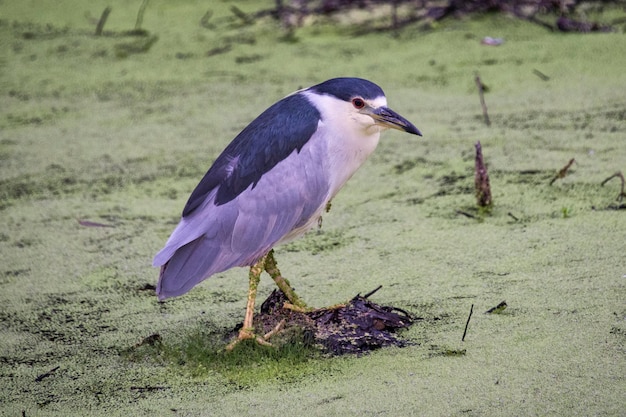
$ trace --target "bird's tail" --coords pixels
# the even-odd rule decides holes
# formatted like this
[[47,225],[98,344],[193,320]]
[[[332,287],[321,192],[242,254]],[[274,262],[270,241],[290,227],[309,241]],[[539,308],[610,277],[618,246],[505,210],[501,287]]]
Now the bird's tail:
[[270,249],[246,257],[242,252],[233,251],[231,246],[227,244],[219,245],[212,239],[202,236],[177,249],[173,254],[170,259],[165,261],[161,266],[156,292],[159,300],[182,295],[204,280],[217,273],[225,271],[236,266],[251,266]]
[[162,264],[160,271],[159,278],[156,290],[159,300],[181,295],[189,291],[196,285],[205,279],[216,273],[221,272],[233,266],[226,253],[219,248],[215,248],[211,241],[205,238],[201,237],[177,249],[168,261]]

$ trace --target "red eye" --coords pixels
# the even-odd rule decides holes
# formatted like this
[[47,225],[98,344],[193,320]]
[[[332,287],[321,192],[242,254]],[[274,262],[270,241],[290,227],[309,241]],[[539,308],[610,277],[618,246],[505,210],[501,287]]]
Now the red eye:
[[351,100],[353,105],[356,109],[362,109],[364,106],[365,108],[365,103],[363,99],[359,98],[355,98]]

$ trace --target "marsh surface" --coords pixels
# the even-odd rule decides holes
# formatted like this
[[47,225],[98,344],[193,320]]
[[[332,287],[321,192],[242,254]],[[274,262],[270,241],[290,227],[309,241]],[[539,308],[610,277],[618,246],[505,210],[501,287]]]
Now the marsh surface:
[[[409,27],[395,37],[385,34],[351,37],[347,30],[325,22],[305,27],[288,39],[269,21],[252,26],[200,25],[207,6],[193,1],[150,2],[142,24],[153,40],[119,34],[134,27],[137,5],[122,1],[90,2],[3,2],[0,30],[0,408],[6,415],[234,415],[355,415],[486,416],[523,415],[616,416],[626,408],[626,209],[618,200],[620,181],[600,182],[626,166],[626,44],[623,33],[563,35],[517,20],[497,16],[445,22],[431,32]],[[385,88],[390,106],[415,123],[425,136],[418,139],[387,131],[374,155],[336,198],[321,230],[276,250],[281,269],[311,306],[331,305],[383,284],[373,301],[402,308],[423,318],[402,335],[413,343],[409,347],[384,349],[362,357],[328,358],[297,349],[277,352],[256,351],[230,359],[219,352],[224,337],[243,317],[248,276],[244,268],[217,275],[178,299],[158,304],[153,289],[158,274],[149,264],[175,225],[189,193],[224,146],[261,111],[295,89],[346,74],[370,79]],[[489,214],[474,209],[474,144],[480,140],[490,177],[494,206]],[[486,100],[492,124],[484,126],[474,79],[477,72],[488,89]],[[98,15],[109,3],[113,8],[102,37],[92,36]],[[564,178],[548,183],[571,158],[576,160]],[[505,38],[499,47],[480,45],[484,36]],[[228,15],[231,2],[218,2],[213,15]],[[509,307],[497,314],[482,314],[505,299]],[[273,282],[263,279],[259,299],[271,293]],[[471,304],[475,310],[464,342],[462,335]],[[260,2],[245,1],[239,7],[253,10]]]

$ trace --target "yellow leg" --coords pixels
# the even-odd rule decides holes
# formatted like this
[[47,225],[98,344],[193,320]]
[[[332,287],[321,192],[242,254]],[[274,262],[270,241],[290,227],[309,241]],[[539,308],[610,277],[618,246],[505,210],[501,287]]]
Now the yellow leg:
[[254,337],[254,330],[253,323],[254,309],[257,292],[261,274],[265,263],[265,257],[264,257],[250,268],[249,277],[249,288],[247,302],[246,312],[242,329],[241,329],[239,338],[242,339],[250,338]]
[[258,344],[272,346],[267,340],[273,335],[279,332],[285,323],[283,319],[275,328],[264,336],[255,335],[253,321],[256,296],[261,274],[265,270],[272,278],[276,284],[289,300],[290,304],[286,303],[284,306],[297,311],[307,311],[308,309],[304,302],[294,291],[287,280],[282,277],[273,255],[273,249],[250,268],[249,275],[249,287],[246,310],[243,325],[237,338],[227,345],[226,350],[232,350],[240,341],[248,339],[255,339]]
[[273,250],[269,250],[271,251],[266,255],[264,269],[272,278],[276,284],[289,300],[291,304],[290,308],[297,310],[304,311],[308,309],[306,304],[295,292],[287,280],[281,274],[277,266],[277,263],[274,257]]
[[243,326],[240,331],[238,337],[225,348],[228,350],[232,350],[241,340],[256,338],[258,343],[266,345],[270,344],[263,339],[255,335],[253,323],[254,309],[258,286],[260,281],[260,277],[266,261],[266,255],[250,268],[249,275],[249,288],[247,301],[246,312],[244,319]]

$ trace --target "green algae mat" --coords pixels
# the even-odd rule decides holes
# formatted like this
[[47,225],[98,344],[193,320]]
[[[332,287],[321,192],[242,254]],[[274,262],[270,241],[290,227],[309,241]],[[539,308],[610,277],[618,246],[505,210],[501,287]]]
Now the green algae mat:
[[[326,21],[312,22],[288,36],[269,19],[252,24],[230,19],[232,4],[247,12],[267,6],[258,2],[149,2],[139,31],[133,31],[140,2],[77,2],[0,2],[0,414],[9,416],[128,415],[214,416],[237,415],[596,416],[623,416],[626,405],[626,213],[619,175],[604,181],[626,167],[626,44],[623,33],[563,34],[501,15],[447,21],[430,30],[410,26],[395,34],[353,35],[349,28]],[[357,76],[373,80],[385,90],[390,106],[420,127],[423,139],[386,131],[376,152],[335,199],[321,229],[276,250],[282,271],[310,305],[321,307],[343,302],[383,285],[370,299],[412,313],[414,324],[400,334],[407,347],[384,348],[365,355],[327,356],[301,343],[274,349],[243,345],[229,355],[222,350],[246,309],[247,271],[240,267],[215,276],[180,298],[158,304],[154,291],[157,275],[150,262],[176,224],[187,197],[216,156],[245,125],[275,101],[297,89],[337,76]],[[493,204],[490,210],[477,209],[474,188],[475,143],[480,142],[489,174]],[[485,125],[475,79],[479,74],[491,125]],[[112,7],[101,37],[93,34],[104,7]],[[624,14],[609,8],[591,18],[609,21]],[[258,299],[268,297],[274,284],[264,277]],[[499,47],[480,44],[485,36],[504,39]],[[561,178],[556,174],[574,159]]]

